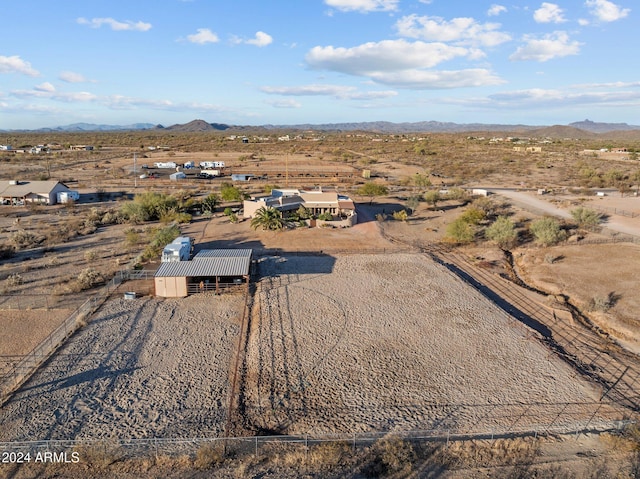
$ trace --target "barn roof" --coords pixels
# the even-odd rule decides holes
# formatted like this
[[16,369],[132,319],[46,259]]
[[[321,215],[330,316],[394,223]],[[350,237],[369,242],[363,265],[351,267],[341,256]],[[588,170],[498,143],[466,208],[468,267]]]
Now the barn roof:
[[240,250],[205,250],[201,251],[190,261],[171,262],[161,263],[154,277],[220,277],[225,276],[229,277],[244,276],[249,274],[252,250],[250,249],[242,249]]

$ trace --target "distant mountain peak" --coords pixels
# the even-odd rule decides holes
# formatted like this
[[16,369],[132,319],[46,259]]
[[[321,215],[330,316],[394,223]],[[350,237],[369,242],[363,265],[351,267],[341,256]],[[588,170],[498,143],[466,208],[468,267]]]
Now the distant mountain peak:
[[635,130],[640,129],[640,126],[636,126],[630,125],[626,123],[609,123],[595,122],[588,119],[583,120],[585,121],[576,122],[569,124],[569,126],[591,132],[596,133],[604,133],[616,131],[622,131]]

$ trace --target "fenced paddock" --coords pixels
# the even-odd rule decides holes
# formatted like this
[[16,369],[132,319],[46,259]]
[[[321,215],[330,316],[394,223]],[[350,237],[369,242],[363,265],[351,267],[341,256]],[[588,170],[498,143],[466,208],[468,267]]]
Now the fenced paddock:
[[[41,341],[32,351],[25,355],[14,355],[3,359],[0,365],[0,406],[2,406],[14,391],[22,385],[37,369],[47,359],[91,316],[118,286],[123,280],[118,277],[114,277],[91,298],[87,300],[72,313],[56,328]],[[19,304],[17,298],[15,304]]]

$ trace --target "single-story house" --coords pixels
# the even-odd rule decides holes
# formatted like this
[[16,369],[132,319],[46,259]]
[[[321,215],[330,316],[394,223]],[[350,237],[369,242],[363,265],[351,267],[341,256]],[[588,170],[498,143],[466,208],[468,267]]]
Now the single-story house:
[[217,249],[213,250],[203,250],[196,254],[192,260],[162,263],[156,272],[154,278],[156,296],[165,297],[183,297],[199,292],[214,291],[218,293],[225,288],[246,284],[249,282],[252,256],[252,249]]
[[60,182],[56,181],[28,181],[6,180],[0,182],[0,203],[3,204],[19,205],[29,203],[36,203],[50,205],[56,204],[58,193],[71,191],[67,186]]
[[309,191],[294,189],[273,189],[270,196],[253,198],[249,200],[245,200],[243,204],[244,218],[252,218],[257,210],[263,207],[273,207],[285,214],[291,211],[296,211],[300,206],[304,206],[313,215],[318,215],[328,213],[338,217],[352,217],[355,213],[355,206],[353,200],[347,196],[339,194],[335,191],[323,191],[322,189]]

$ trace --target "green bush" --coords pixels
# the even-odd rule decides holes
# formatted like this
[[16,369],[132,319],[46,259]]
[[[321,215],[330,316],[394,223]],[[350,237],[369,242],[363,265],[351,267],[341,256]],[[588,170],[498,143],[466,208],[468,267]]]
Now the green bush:
[[447,226],[445,240],[459,244],[464,244],[472,242],[475,237],[475,230],[474,225],[460,217]]
[[535,242],[543,246],[550,246],[558,243],[566,238],[566,233],[561,229],[558,221],[550,217],[546,217],[534,221],[530,224],[529,229],[534,238]]
[[501,216],[485,230],[485,237],[489,240],[494,242],[501,248],[505,249],[513,247],[517,242],[518,235],[513,222],[508,218],[504,216]]
[[587,208],[583,207],[579,207],[570,211],[571,216],[580,228],[587,229],[593,229],[598,226],[602,219],[602,215],[594,210]]

